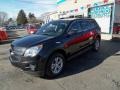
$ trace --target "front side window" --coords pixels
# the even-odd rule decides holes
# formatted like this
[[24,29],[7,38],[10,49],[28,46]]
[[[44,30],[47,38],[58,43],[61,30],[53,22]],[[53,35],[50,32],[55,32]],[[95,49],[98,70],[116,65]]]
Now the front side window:
[[80,23],[77,21],[74,22],[70,25],[68,33],[69,32],[80,32],[81,30]]
[[46,24],[39,29],[39,30],[35,33],[39,35],[40,34],[47,35],[54,36],[62,34],[65,30],[67,26],[69,23],[68,21],[53,21],[51,22],[47,24]]

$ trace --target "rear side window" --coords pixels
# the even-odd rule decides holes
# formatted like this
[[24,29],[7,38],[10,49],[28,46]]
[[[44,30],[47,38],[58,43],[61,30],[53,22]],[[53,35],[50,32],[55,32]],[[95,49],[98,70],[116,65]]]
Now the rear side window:
[[81,28],[84,30],[87,30],[95,28],[98,26],[96,22],[93,20],[83,20],[85,21],[80,21]]
[[98,26],[96,22],[92,20],[90,20],[89,23],[91,27],[92,28],[96,28]]
[[87,30],[91,28],[90,23],[88,21],[84,20],[82,21],[80,21],[81,28],[84,30]]

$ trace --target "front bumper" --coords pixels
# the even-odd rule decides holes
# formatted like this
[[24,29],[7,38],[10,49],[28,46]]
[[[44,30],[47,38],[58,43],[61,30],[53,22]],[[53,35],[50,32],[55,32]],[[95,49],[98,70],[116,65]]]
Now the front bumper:
[[45,71],[46,59],[45,61],[42,57],[38,56],[31,58],[33,57],[26,57],[18,55],[13,54],[15,55],[12,54],[11,56],[11,53],[9,59],[12,65],[16,67],[20,68],[25,71],[30,71],[38,73],[42,76],[44,76]]

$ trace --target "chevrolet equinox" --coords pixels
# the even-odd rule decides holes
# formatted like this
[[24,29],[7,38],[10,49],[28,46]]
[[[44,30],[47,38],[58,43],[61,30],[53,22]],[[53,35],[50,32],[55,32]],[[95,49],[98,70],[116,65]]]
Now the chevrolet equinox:
[[54,21],[52,21],[42,26],[35,34],[26,36],[22,38],[16,40],[12,42],[10,52],[10,60],[11,64],[26,71],[39,72],[40,76],[44,76],[52,78],[58,75],[63,71],[66,61],[75,56],[78,54],[81,54],[89,47],[95,51],[98,51],[100,47],[101,35],[101,30],[99,26],[94,19],[88,18],[75,18],[73,19],[62,19]]

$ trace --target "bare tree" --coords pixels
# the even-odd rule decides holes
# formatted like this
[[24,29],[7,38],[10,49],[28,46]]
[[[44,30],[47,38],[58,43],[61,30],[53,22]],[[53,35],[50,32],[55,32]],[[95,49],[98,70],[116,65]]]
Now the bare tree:
[[0,12],[0,25],[3,25],[4,23],[7,19],[8,14],[5,12]]

